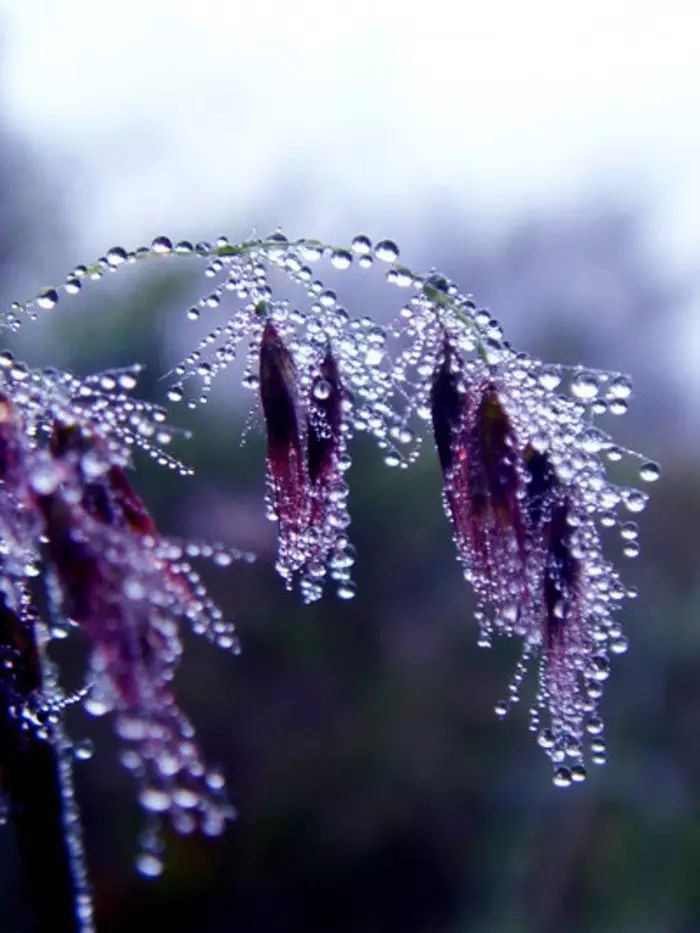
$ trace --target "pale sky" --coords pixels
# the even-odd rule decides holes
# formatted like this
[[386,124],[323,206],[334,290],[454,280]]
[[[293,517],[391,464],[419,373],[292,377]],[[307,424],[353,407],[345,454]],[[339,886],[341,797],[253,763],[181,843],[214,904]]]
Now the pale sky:
[[412,10],[405,2],[242,3],[124,0],[110,5],[78,0],[6,0],[0,7],[0,28],[4,34],[4,101],[13,125],[51,147],[55,158],[73,168],[82,236],[87,240],[144,239],[151,231],[188,221],[205,231],[240,214],[242,226],[254,226],[256,201],[268,212],[270,185],[283,185],[302,200],[305,220],[331,226],[338,211],[361,217],[363,208],[387,201],[398,215],[422,201],[468,193],[470,209],[499,214],[532,203],[550,202],[597,182],[640,191],[640,198],[660,203],[669,234],[682,250],[684,237],[700,233],[700,56],[697,51],[700,16],[695,3],[553,2],[425,3]]
[[[405,2],[220,2],[124,0],[106,5],[86,0],[0,0],[0,86],[7,118],[61,181],[65,209],[84,259],[94,258],[115,242],[131,247],[161,232],[196,239],[226,231],[235,236],[281,223],[288,232],[344,240],[360,229],[410,240],[414,217],[440,205],[455,205],[488,231],[531,207],[549,208],[592,192],[621,195],[649,210],[651,237],[673,263],[694,271],[700,250],[700,7],[694,2],[505,2],[428,2],[411,7]],[[698,307],[688,310],[691,362],[695,368],[698,345]]]

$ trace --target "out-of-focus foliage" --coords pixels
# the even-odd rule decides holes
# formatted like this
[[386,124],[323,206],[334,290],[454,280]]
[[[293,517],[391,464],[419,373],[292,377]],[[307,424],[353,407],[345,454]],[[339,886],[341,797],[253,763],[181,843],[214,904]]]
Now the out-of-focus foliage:
[[[108,723],[90,721],[77,709],[67,722],[73,738],[95,737],[96,756],[76,769],[99,929],[236,930],[240,933],[315,930],[426,933],[510,933],[692,931],[700,927],[700,745],[700,635],[697,624],[700,595],[693,535],[700,522],[697,447],[676,455],[659,447],[672,419],[683,421],[678,399],[664,393],[649,365],[655,326],[673,313],[674,289],[635,242],[633,224],[606,213],[600,210],[570,221],[562,248],[561,222],[542,217],[475,269],[473,259],[454,254],[455,231],[424,226],[431,259],[477,292],[528,350],[595,366],[614,362],[633,372],[641,402],[625,438],[665,464],[645,519],[642,557],[628,566],[626,576],[642,593],[624,615],[632,651],[617,662],[604,702],[612,759],[583,786],[561,791],[550,786],[548,768],[523,728],[524,709],[498,723],[492,710],[511,671],[516,647],[504,643],[487,653],[476,648],[470,598],[462,581],[442,509],[436,455],[427,447],[416,467],[404,473],[388,472],[370,445],[359,445],[350,479],[359,596],[348,604],[329,597],[309,609],[283,590],[273,571],[275,528],[264,520],[264,441],[259,425],[241,448],[242,400],[220,386],[205,410],[175,415],[196,432],[178,451],[197,468],[197,477],[184,481],[141,461],[134,482],[165,532],[213,538],[258,551],[259,563],[210,575],[211,588],[226,614],[236,617],[244,650],[239,660],[193,642],[177,686],[205,746],[216,751],[241,818],[220,840],[171,839],[166,874],[154,884],[137,877],[131,865],[139,819],[128,775],[116,765],[116,744]],[[187,279],[150,274],[108,297],[98,289],[55,316],[53,357],[31,362],[71,365],[81,372],[138,360],[147,364],[154,399],[163,402],[164,386],[155,380],[179,355],[165,333],[186,327]],[[2,929],[14,929],[11,830],[0,836]],[[60,647],[67,680],[78,675],[79,635]],[[597,275],[586,303],[585,275]]]

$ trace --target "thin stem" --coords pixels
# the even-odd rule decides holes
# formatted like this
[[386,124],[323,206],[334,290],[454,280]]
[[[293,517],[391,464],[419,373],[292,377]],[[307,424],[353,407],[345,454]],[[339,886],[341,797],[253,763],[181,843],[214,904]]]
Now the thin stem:
[[[312,249],[319,255],[336,253],[340,249],[316,239],[300,238],[290,241],[279,239],[257,239],[253,238],[237,244],[226,244],[219,246],[198,245],[196,249],[189,243],[157,249],[142,247],[129,253],[121,251],[118,265],[111,264],[108,257],[82,267],[80,279],[100,279],[106,270],[114,271],[124,264],[174,256],[180,258],[195,257],[227,260],[245,256],[256,252],[265,253],[290,249]],[[439,309],[452,312],[458,320],[472,332],[477,340],[477,351],[482,358],[487,359],[483,343],[484,329],[464,312],[457,301],[450,295],[434,287],[427,280],[423,286],[425,294]],[[68,280],[76,281],[76,276],[68,276],[66,283],[47,290],[33,299],[14,303],[10,310],[0,317],[0,328],[17,329],[19,325],[18,313],[26,313],[35,316],[34,307],[40,307],[47,294],[66,289]],[[387,269],[409,275],[417,282],[423,278],[397,261],[388,263]]]
[[[88,933],[93,930],[91,901],[87,884],[79,817],[73,791],[71,751],[60,722],[51,727],[47,739],[39,736],[39,727],[27,723],[24,714],[39,697],[50,700],[57,689],[52,664],[45,654],[40,623],[30,625],[18,617],[3,601],[0,607],[0,649],[4,662],[0,684],[0,772],[9,815],[14,826],[21,863],[22,882],[32,930],[42,933]],[[40,706],[36,718],[44,718]]]

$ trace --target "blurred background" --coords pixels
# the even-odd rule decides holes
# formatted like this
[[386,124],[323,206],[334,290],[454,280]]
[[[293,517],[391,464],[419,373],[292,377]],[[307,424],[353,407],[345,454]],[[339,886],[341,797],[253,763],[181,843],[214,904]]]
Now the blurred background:
[[[136,483],[166,532],[218,539],[257,551],[258,564],[207,574],[214,595],[238,623],[244,654],[237,660],[189,638],[177,688],[210,757],[222,764],[240,818],[220,840],[170,839],[165,876],[149,883],[132,869],[141,818],[109,724],[73,711],[69,724],[73,738],[93,737],[96,752],[76,768],[99,930],[386,933],[691,933],[700,929],[700,586],[698,577],[700,292],[700,58],[696,52],[700,16],[691,4],[434,3],[412,10],[399,2],[202,4],[3,1],[0,14],[0,298],[27,297],[117,244],[132,248],[160,234],[195,240],[225,233],[233,240],[274,229],[346,243],[358,232],[395,238],[411,268],[439,267],[493,310],[519,348],[555,360],[631,371],[636,383],[631,415],[609,426],[620,440],[664,464],[642,524],[642,556],[625,570],[641,597],[625,609],[631,652],[617,661],[604,698],[610,764],[567,792],[552,787],[548,762],[528,733],[523,708],[499,723],[493,713],[515,664],[515,644],[480,652],[440,500],[438,471],[431,448],[407,474],[387,470],[372,447],[357,443],[351,498],[359,593],[350,604],[329,597],[309,610],[283,591],[272,570],[276,531],[262,515],[264,441],[258,424],[240,446],[248,402],[223,379],[207,407],[193,414],[174,408],[173,422],[194,428],[194,439],[177,450],[198,472],[184,481],[139,462]],[[148,364],[141,391],[163,403],[162,375],[199,336],[183,312],[204,287],[200,269],[174,261],[120,275],[60,304],[52,318],[28,327],[12,347],[30,362],[90,370],[137,361]],[[0,832],[0,930],[22,930],[12,832]],[[354,274],[339,283],[348,306],[384,317],[392,311],[384,290],[371,308]],[[60,650],[69,687],[79,683],[80,638]]]

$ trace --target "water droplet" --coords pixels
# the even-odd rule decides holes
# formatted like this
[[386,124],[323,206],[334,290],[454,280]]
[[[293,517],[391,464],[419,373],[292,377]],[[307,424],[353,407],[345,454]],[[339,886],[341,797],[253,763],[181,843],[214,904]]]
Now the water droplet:
[[372,247],[371,240],[365,235],[358,235],[353,238],[351,245],[353,251],[359,255],[365,255],[370,253]]
[[615,654],[620,655],[626,653],[629,648],[629,641],[624,635],[610,641],[610,650]]
[[632,390],[632,383],[628,376],[619,376],[612,380],[609,385],[606,394],[608,397],[613,398],[626,399],[630,397]]
[[91,759],[94,753],[94,744],[92,740],[88,738],[77,741],[73,745],[73,755],[76,760],[81,761],[85,761]]
[[572,782],[572,773],[568,768],[562,767],[555,770],[553,774],[553,782],[556,787],[569,787]]
[[343,270],[349,268],[352,262],[352,254],[346,250],[340,249],[332,251],[331,258],[331,263],[336,269]]
[[38,466],[32,471],[29,477],[29,481],[32,488],[38,495],[51,495],[56,489],[60,481],[59,473],[50,462]]
[[337,591],[338,597],[344,600],[349,600],[355,597],[356,593],[356,585],[351,581],[344,581],[338,586]]
[[173,386],[168,390],[167,395],[168,399],[172,402],[179,402],[183,400],[184,394],[183,389],[179,386]]
[[317,378],[314,382],[312,392],[313,396],[318,400],[325,400],[329,398],[331,393],[331,387],[328,381],[322,378]]
[[386,262],[396,262],[399,256],[399,250],[396,244],[392,241],[387,239],[381,241],[375,246],[374,253],[379,260]]
[[139,874],[149,878],[154,878],[161,875],[164,867],[162,858],[155,854],[150,852],[142,852],[137,856],[135,864]]
[[119,376],[118,383],[121,388],[128,391],[132,391],[137,386],[138,382],[136,375],[129,373],[123,373]]
[[171,804],[171,799],[169,794],[159,788],[153,787],[144,787],[139,796],[140,803],[144,808],[152,812],[166,812],[169,808]]
[[634,513],[643,511],[646,506],[648,499],[647,495],[638,490],[629,490],[624,496],[624,501],[628,510]]
[[154,239],[151,244],[151,249],[154,253],[165,254],[172,252],[172,242],[167,236],[159,236]]
[[608,409],[611,414],[618,416],[624,415],[628,410],[628,402],[622,399],[612,399],[609,404]]
[[115,246],[108,250],[106,256],[108,264],[112,267],[118,267],[127,261],[127,254],[126,250],[119,246]]
[[103,716],[111,711],[111,705],[106,700],[96,696],[88,696],[84,703],[85,712],[95,717],[99,717]]
[[58,304],[58,292],[52,288],[44,291],[37,297],[37,305],[44,310],[51,310]]
[[561,373],[554,367],[542,367],[538,376],[538,380],[541,386],[548,391],[551,391],[558,387],[561,382]]
[[646,482],[655,482],[660,478],[661,472],[659,464],[653,461],[645,462],[640,469],[639,474],[641,479]]
[[589,400],[595,397],[598,393],[599,386],[596,378],[592,375],[585,373],[581,373],[575,377],[570,386],[571,392],[576,398],[583,400]]

